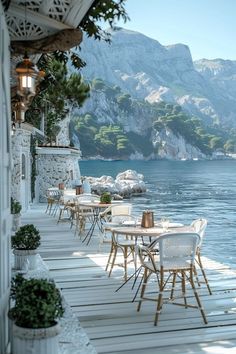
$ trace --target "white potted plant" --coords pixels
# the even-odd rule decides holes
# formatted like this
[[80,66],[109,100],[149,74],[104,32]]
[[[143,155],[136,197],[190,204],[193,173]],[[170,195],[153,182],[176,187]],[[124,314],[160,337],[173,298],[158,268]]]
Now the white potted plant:
[[58,336],[60,332],[60,326],[57,321],[62,317],[64,311],[60,291],[52,280],[42,279],[26,279],[18,273],[12,281],[11,294],[11,298],[13,302],[13,306],[9,312],[9,317],[12,321],[12,354],[24,354],[28,353],[47,354],[59,354],[59,349]]
[[11,213],[13,217],[12,220],[12,230],[15,231],[19,228],[20,224],[20,218],[21,214],[20,214],[22,207],[20,203],[20,202],[15,199],[11,197]]
[[18,270],[22,270],[27,262],[28,264],[28,268],[33,270],[36,266],[36,257],[37,253],[36,249],[40,246],[40,235],[39,230],[37,230],[33,224],[27,224],[20,227],[12,237],[11,239],[13,251],[15,257],[15,261],[14,268]]

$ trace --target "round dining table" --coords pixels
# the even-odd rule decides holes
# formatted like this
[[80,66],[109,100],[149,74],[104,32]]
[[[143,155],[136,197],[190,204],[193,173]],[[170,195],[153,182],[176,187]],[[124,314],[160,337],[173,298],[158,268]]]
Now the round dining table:
[[87,245],[88,245],[90,241],[94,231],[95,227],[97,226],[101,233],[102,231],[102,227],[100,219],[100,212],[105,209],[113,205],[116,205],[123,202],[121,201],[113,201],[110,203],[102,203],[98,201],[94,200],[84,200],[80,202],[79,201],[79,205],[83,207],[87,207],[91,209],[93,214],[93,217],[91,225],[87,233],[82,241],[83,242],[87,241],[86,244]]

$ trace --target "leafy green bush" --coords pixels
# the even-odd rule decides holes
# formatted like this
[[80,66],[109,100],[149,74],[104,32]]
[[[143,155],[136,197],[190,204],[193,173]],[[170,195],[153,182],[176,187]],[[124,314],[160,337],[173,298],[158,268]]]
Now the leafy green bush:
[[104,192],[100,197],[100,202],[106,204],[110,204],[111,202],[111,194],[108,192]]
[[15,301],[15,305],[9,312],[9,316],[15,323],[17,325],[21,327],[32,328],[45,328],[53,326],[59,318],[63,316],[64,310],[62,304],[62,298],[59,290],[52,280],[40,279],[26,279],[21,275],[17,274],[12,280],[11,293],[11,298]]
[[18,231],[13,235],[11,240],[12,242],[12,247],[13,249],[24,250],[33,250],[38,248],[40,244],[40,235],[39,230],[37,230],[33,224],[27,224],[25,225],[20,227]]
[[19,214],[21,211],[22,207],[20,203],[20,202],[15,199],[11,197],[11,214]]

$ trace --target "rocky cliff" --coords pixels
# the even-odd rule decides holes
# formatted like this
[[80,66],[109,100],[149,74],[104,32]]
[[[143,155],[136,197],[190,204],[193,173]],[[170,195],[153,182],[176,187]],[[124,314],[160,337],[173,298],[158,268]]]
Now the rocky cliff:
[[[224,149],[226,145],[229,152],[233,150],[236,143],[236,133],[232,135],[229,131],[232,127],[236,127],[236,62],[218,59],[193,62],[189,48],[182,44],[163,46],[159,42],[140,33],[120,28],[111,31],[111,44],[102,41],[98,42],[88,38],[84,38],[80,54],[87,64],[82,70],[82,74],[88,79],[92,81],[101,79],[99,90],[92,90],[91,97],[80,111],[75,111],[74,116],[89,114],[98,125],[88,132],[83,131],[84,126],[79,124],[79,131],[71,128],[71,137],[76,147],[82,142],[81,150],[84,156],[90,156],[95,152],[103,157],[109,150],[111,158],[162,158],[181,159],[202,158],[216,149]],[[158,129],[154,129],[153,125],[156,120],[163,118],[156,110],[155,105],[161,102],[170,103],[173,107],[171,120],[176,113],[174,107],[179,107],[191,117],[182,124],[178,116],[178,126],[164,122]],[[103,128],[110,125],[118,125],[123,139],[130,139],[130,144],[120,144],[118,140],[116,145],[123,145],[120,150],[113,146],[109,137],[107,151],[101,146],[108,137],[101,138]],[[188,138],[191,134],[188,127],[195,124],[195,139]],[[194,117],[198,117],[201,121],[203,126],[193,123]],[[92,143],[88,143],[92,136]]]
[[[92,88],[91,92],[91,96],[80,110],[74,111],[74,115],[70,127],[71,139],[74,145],[81,148],[83,157],[88,158],[96,156],[117,159],[158,159],[163,158],[177,160],[182,159],[205,158],[205,154],[198,148],[193,146],[185,140],[183,136],[166,126],[161,124],[157,130],[154,126],[154,122],[158,120],[159,110],[159,106],[153,105],[147,102],[125,96],[121,90],[116,93],[116,88],[109,87],[104,85],[103,88],[97,89]],[[165,107],[160,110],[166,112]],[[122,97],[125,101],[125,106]],[[174,109],[177,108],[170,106]]]
[[118,85],[133,97],[146,99],[150,102],[158,102],[162,100],[178,103],[189,112],[196,115],[205,120],[207,124],[215,123],[226,124],[236,126],[236,75],[236,62],[220,60],[203,60],[193,63],[190,51],[186,45],[178,44],[163,47],[159,42],[139,33],[119,28],[111,31],[111,45],[102,41],[98,43],[85,37],[80,54],[87,64],[82,73],[90,79],[101,78],[106,82]]

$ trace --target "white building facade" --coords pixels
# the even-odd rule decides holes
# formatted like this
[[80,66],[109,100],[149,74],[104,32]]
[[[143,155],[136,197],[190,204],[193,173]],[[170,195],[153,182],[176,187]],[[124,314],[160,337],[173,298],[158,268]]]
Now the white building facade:
[[1,153],[0,160],[0,353],[3,354],[7,353],[7,348],[9,341],[9,327],[7,315],[8,311],[10,284],[11,269],[10,258],[10,234],[11,226],[10,203],[10,191],[11,169],[12,160],[11,159],[11,142],[10,137],[11,131],[10,92],[10,55],[9,53],[10,43],[8,31],[5,20],[4,11],[0,1],[0,94],[0,155]]
[[[17,192],[13,186],[12,190],[13,196],[23,201],[23,209],[26,209],[31,197],[29,189],[30,163],[30,154],[27,146],[29,137],[26,132],[26,139],[17,135],[15,138],[15,143],[22,145],[17,153],[19,159],[17,163],[13,163],[13,158],[11,147],[11,108],[10,79],[10,46],[14,40],[15,44],[13,49],[17,51],[17,41],[36,41],[58,33],[62,35],[66,35],[71,34],[68,39],[71,47],[79,45],[82,39],[82,32],[77,28],[92,4],[94,0],[60,0],[55,6],[55,1],[48,0],[20,2],[17,0],[6,1],[2,0],[0,2],[0,354],[5,354],[9,352],[10,344],[8,313],[9,305],[9,298],[11,275],[11,263],[10,259],[11,249],[10,239],[11,235],[12,217],[10,213],[10,202],[12,178],[12,172],[14,168],[16,169],[13,183],[21,186]],[[59,41],[55,44],[59,47],[54,49],[69,50],[61,47],[63,42]],[[28,10],[27,19],[27,23],[25,18],[26,12],[26,5]]]

